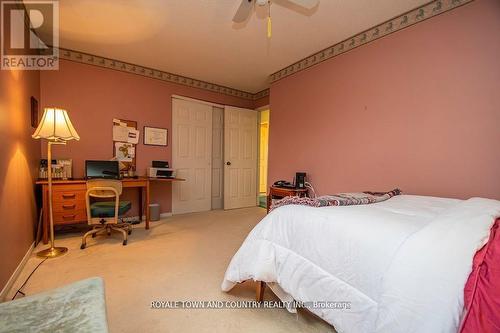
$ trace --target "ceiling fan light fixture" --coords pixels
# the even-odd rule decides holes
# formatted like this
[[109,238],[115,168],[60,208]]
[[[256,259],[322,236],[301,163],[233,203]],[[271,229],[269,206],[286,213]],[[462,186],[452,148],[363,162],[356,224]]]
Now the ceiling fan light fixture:
[[271,17],[268,17],[267,22],[267,37],[270,39],[272,36],[272,26]]
[[267,22],[267,36],[269,40],[272,36],[272,28],[271,11],[271,2],[269,1],[268,13]]
[[[254,10],[255,4],[260,6],[264,6],[268,5],[269,13],[267,19],[267,37],[271,39],[272,31],[271,12],[271,8],[272,0],[241,0],[240,5],[236,13],[233,18],[233,23],[244,23],[250,16]],[[318,5],[320,0],[287,0],[290,2],[303,8],[310,9]]]

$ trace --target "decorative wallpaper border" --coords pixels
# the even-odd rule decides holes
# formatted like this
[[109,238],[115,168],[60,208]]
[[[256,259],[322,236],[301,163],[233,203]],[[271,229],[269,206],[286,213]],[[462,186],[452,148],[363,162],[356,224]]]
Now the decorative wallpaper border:
[[142,66],[112,59],[72,50],[61,48],[60,47],[59,54],[60,59],[63,59],[96,66],[106,68],[143,76],[169,82],[206,90],[227,95],[241,98],[249,100],[254,100],[254,96],[260,94],[261,92],[255,94],[215,84],[187,77],[163,71]]
[[253,100],[257,100],[259,99],[270,95],[270,89],[268,88],[254,94],[253,95]]
[[475,0],[435,0],[371,28],[334,45],[305,58],[270,75],[270,83],[275,82],[288,76],[296,73],[358,47],[403,29],[453,9],[474,1]]

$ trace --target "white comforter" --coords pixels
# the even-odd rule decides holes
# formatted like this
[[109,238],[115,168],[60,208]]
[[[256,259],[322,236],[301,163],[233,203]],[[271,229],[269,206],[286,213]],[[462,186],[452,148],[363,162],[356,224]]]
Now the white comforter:
[[463,289],[471,269],[474,254],[486,241],[495,218],[500,216],[500,201],[477,198],[462,200],[402,195],[377,204],[357,206],[315,208],[303,206],[284,206],[273,211],[254,228],[233,258],[227,269],[222,286],[223,291],[229,291],[237,283],[250,279],[276,283],[288,294],[298,301],[304,302],[325,301],[350,303],[350,309],[309,308],[310,310],[334,326],[338,332],[457,332],[463,308]]

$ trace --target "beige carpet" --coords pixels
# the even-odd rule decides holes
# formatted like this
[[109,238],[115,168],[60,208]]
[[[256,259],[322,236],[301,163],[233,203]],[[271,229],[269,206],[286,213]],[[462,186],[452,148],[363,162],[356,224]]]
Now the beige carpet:
[[[256,287],[252,281],[237,286],[229,293],[221,292],[220,285],[226,268],[231,258],[254,225],[265,215],[265,210],[258,207],[238,210],[179,215],[157,222],[153,222],[150,230],[146,231],[141,224],[135,227],[127,246],[122,246],[118,233],[108,239],[101,236],[95,239],[90,238],[86,250],[80,250],[81,234],[67,234],[57,236],[57,245],[69,247],[69,253],[63,257],[45,261],[32,277],[24,289],[27,295],[47,290],[88,277],[101,276],[105,281],[108,320],[110,332],[334,332],[332,327],[307,312],[299,312],[298,316],[281,309],[211,309],[193,310],[171,309],[151,309],[151,302],[155,300],[177,301],[188,300],[254,300]],[[32,255],[10,293],[9,299],[40,260]],[[266,291],[265,299],[272,300],[275,296]],[[45,247],[40,245],[35,251]]]

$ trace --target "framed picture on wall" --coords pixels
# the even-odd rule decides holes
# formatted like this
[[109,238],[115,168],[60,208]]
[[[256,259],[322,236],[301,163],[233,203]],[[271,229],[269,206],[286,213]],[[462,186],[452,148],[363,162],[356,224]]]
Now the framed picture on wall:
[[168,144],[168,131],[166,128],[162,128],[152,127],[145,126],[144,129],[144,136],[143,134],[144,145],[161,146],[167,146]]
[[33,128],[37,128],[39,123],[38,112],[38,102],[36,98],[32,96],[31,96],[30,100],[31,110],[31,125]]

